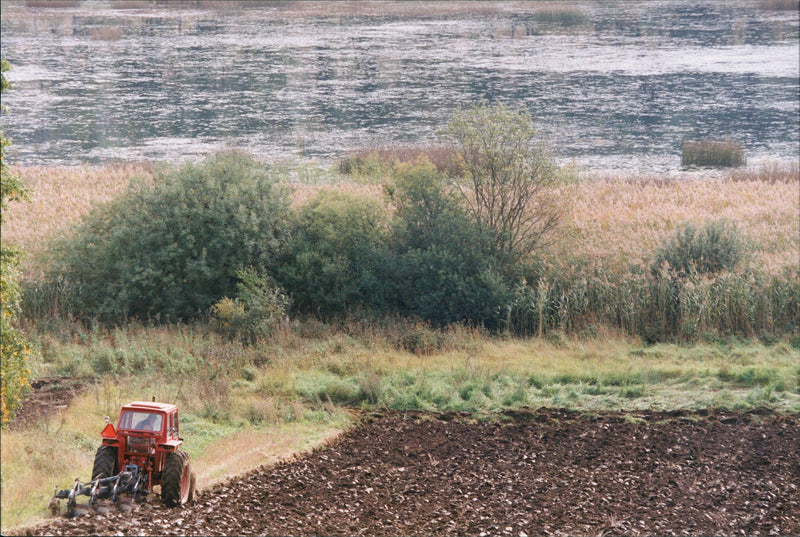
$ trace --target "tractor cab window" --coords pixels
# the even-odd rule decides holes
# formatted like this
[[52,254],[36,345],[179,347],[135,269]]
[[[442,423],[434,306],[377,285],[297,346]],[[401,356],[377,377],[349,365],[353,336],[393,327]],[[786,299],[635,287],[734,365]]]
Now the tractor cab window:
[[159,414],[145,412],[129,411],[125,411],[120,420],[120,429],[147,431],[160,431],[162,428],[163,417]]

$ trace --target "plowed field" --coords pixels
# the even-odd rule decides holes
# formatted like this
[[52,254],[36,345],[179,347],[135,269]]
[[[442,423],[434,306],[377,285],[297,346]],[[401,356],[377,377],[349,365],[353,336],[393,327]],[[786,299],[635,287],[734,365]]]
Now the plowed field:
[[234,481],[204,491],[194,505],[172,511],[155,502],[138,504],[133,513],[92,514],[73,520],[62,519],[22,532],[30,534],[71,535],[509,535],[800,535],[800,415],[716,412],[702,413],[581,413],[546,409],[508,414],[490,421],[479,421],[463,414],[375,413],[326,448],[272,467],[262,467]]

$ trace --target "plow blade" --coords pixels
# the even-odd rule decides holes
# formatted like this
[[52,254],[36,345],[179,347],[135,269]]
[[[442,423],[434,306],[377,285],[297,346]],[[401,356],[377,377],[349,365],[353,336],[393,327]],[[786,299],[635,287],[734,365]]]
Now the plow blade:
[[[136,499],[137,494],[146,495],[147,476],[139,471],[138,465],[129,465],[116,476],[96,479],[87,483],[83,483],[77,478],[70,489],[57,490],[49,504],[49,508],[54,515],[60,514],[60,500],[67,499],[67,508],[66,515],[70,518],[88,513],[89,510],[93,509],[99,512],[107,511],[112,504],[130,507],[129,503]],[[85,503],[79,503],[78,498],[86,495],[89,500]],[[130,495],[130,499],[121,497]]]

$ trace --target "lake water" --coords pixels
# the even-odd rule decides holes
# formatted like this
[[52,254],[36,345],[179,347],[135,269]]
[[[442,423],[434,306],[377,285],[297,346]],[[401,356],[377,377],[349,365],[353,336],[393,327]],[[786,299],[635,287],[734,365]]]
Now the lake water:
[[[365,146],[433,143],[453,112],[485,99],[528,109],[558,157],[591,168],[657,171],[679,170],[682,140],[729,137],[742,145],[751,164],[767,160],[795,160],[800,150],[800,53],[797,11],[764,10],[759,1],[649,1],[571,2],[586,18],[576,25],[541,20],[536,3],[368,4],[354,12],[347,4],[302,5],[279,3],[241,9],[229,2],[198,8],[153,5],[146,9],[120,9],[107,2],[84,2],[73,8],[32,8],[23,3],[2,2],[2,56],[14,65],[6,77],[16,85],[2,98],[11,111],[2,118],[3,129],[14,140],[7,157],[13,163],[63,165],[117,161],[197,158],[223,148],[240,148],[266,160],[311,159],[326,162]],[[149,5],[145,2],[121,2],[124,7]]]

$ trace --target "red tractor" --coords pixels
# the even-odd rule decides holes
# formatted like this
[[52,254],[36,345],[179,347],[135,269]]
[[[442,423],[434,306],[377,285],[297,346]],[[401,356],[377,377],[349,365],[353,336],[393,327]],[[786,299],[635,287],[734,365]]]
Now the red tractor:
[[77,478],[72,488],[56,492],[50,506],[54,513],[60,499],[68,499],[67,516],[75,516],[79,511],[76,498],[82,495],[89,496],[88,507],[92,507],[99,498],[117,502],[123,494],[130,494],[134,499],[153,493],[153,487],[160,485],[162,502],[170,507],[180,506],[193,500],[195,488],[195,476],[190,467],[189,455],[180,447],[184,441],[179,437],[178,408],[172,404],[136,401],[124,406],[121,410],[117,428],[108,422],[101,434],[102,444],[96,452],[92,474],[92,481],[82,484]]

